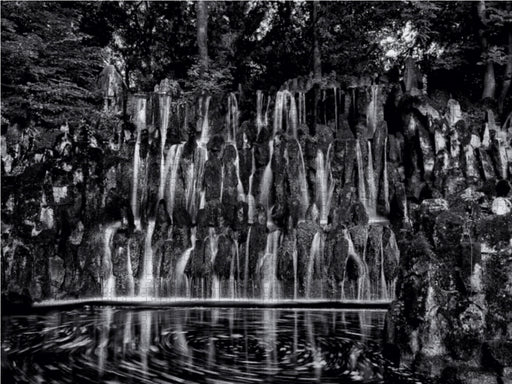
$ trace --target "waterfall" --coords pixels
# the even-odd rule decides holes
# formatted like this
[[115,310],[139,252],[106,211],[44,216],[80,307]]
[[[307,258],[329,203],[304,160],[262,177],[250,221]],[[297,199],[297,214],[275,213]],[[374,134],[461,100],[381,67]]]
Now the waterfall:
[[330,167],[330,156],[331,144],[328,150],[326,159],[324,159],[323,153],[320,149],[317,151],[316,162],[316,192],[317,204],[320,208],[320,225],[326,225],[328,222],[328,218],[332,196],[334,189]]
[[250,240],[251,236],[252,226],[249,226],[247,234],[246,245],[245,254],[244,275],[244,293],[247,298],[249,294],[248,290],[249,286],[249,258]]
[[265,208],[267,212],[267,223],[271,223],[271,191],[273,179],[272,167],[271,166],[273,154],[273,140],[269,140],[269,161],[266,166],[261,182],[260,187],[260,202]]
[[403,218],[404,224],[409,226],[411,225],[411,221],[408,214],[408,207],[407,196],[404,194],[403,204],[404,208],[404,220]]
[[244,202],[246,202],[246,198],[242,182],[241,183],[240,172],[240,166],[239,153],[237,148],[236,145],[233,145],[236,154],[235,161],[235,165],[237,180],[237,184],[238,200]]
[[[345,269],[343,278],[341,284],[342,291],[341,296],[341,300],[354,298],[358,300],[363,300],[368,298],[368,292],[370,284],[368,274],[368,268],[364,260],[356,253],[353,242],[349,233],[347,229],[343,229],[343,235],[348,244],[347,257],[345,264]],[[357,290],[356,291],[354,297],[347,297],[345,290],[345,281],[347,268],[349,259],[353,261],[357,265],[358,269]]]
[[311,286],[313,282],[313,277],[315,262],[322,259],[324,244],[324,239],[322,231],[318,231],[315,235],[312,242],[306,272],[306,285],[305,294],[306,298],[311,298]]
[[[207,145],[210,139],[209,126],[209,105],[211,97],[207,96],[204,103],[204,107],[201,134],[200,138],[196,143],[197,145],[194,154],[193,163],[189,165],[189,169],[187,170],[186,191],[186,206],[188,211],[194,222],[197,216],[197,211],[203,207],[205,203],[204,178],[204,174],[205,164],[208,159],[208,154]],[[202,96],[200,99],[200,105],[202,105]]]
[[[209,227],[209,234],[207,238],[208,241],[207,244],[210,253],[211,259],[210,261],[212,266],[214,265],[218,250],[218,244],[219,236],[216,232],[214,227]],[[221,295],[221,289],[220,282],[216,274],[212,274],[212,298],[219,299]]]
[[262,280],[262,299],[267,300],[274,300],[279,298],[279,289],[276,275],[277,265],[277,253],[279,245],[280,235],[282,234],[277,230],[267,234],[265,253],[260,261],[259,266],[260,273]]
[[381,266],[380,270],[381,288],[380,286],[381,294],[379,298],[380,299],[388,300],[389,296],[388,288],[384,271],[384,250],[382,238],[382,234],[381,233],[379,241],[380,251],[380,259]]
[[132,211],[134,219],[134,223],[137,230],[141,229],[139,210],[138,193],[138,188],[140,161],[140,151],[142,130],[146,128],[146,98],[138,97],[136,103],[135,122],[137,133],[134,154],[132,187],[131,204]]
[[220,192],[219,201],[223,202],[223,198],[224,184],[225,174],[224,170],[225,168],[224,164],[221,165],[221,169],[220,176],[221,174],[220,187]]
[[228,111],[226,117],[226,126],[228,130],[228,136],[227,143],[236,143],[239,121],[239,115],[238,104],[236,96],[232,91],[228,97]]
[[115,278],[113,272],[113,265],[111,248],[111,244],[114,236],[118,229],[122,225],[120,221],[107,225],[104,232],[104,245],[103,264],[104,274],[107,276],[105,281],[103,281],[103,290],[102,288],[103,297],[111,298],[116,296],[115,293],[115,287],[116,283]]
[[249,189],[247,197],[248,209],[248,224],[253,224],[254,222],[255,210],[255,201],[253,193],[254,174],[256,170],[255,160],[254,153],[254,148],[252,148],[251,151],[251,173],[249,177]]
[[[391,229],[390,231],[390,235],[387,246],[393,250],[396,258],[396,264],[399,265],[400,259],[400,251],[398,245],[396,241],[396,237],[393,231]],[[396,275],[389,283],[388,281],[388,291],[389,289],[388,298],[392,300],[395,300],[396,283],[398,279]]]
[[191,247],[187,248],[183,253],[178,260],[176,264],[175,270],[176,282],[177,293],[179,294],[178,290],[181,285],[185,282],[185,287],[186,297],[190,297],[189,286],[187,277],[184,272],[190,258],[191,253],[195,249],[196,239],[196,227],[191,227]]
[[[264,115],[263,113],[263,109],[264,95],[262,91],[258,89],[257,93],[257,97],[256,118],[256,122],[257,132],[258,136],[260,132],[262,128],[267,126],[268,124],[268,119],[267,110]],[[267,109],[268,111],[268,107],[267,105]]]
[[360,202],[363,203],[366,208],[366,204],[367,206],[366,191],[365,184],[364,169],[361,149],[359,139],[356,142],[356,159],[357,163],[358,183],[358,194]]
[[293,242],[293,247],[292,256],[293,262],[294,284],[294,291],[293,289],[294,294],[293,298],[297,300],[298,294],[298,259],[297,240],[297,236],[296,229],[294,229],[292,234]]
[[155,218],[149,220],[148,225],[146,232],[143,261],[142,276],[139,283],[139,296],[151,297],[154,293],[153,259],[152,239],[155,227]]
[[368,184],[367,202],[365,203],[365,207],[368,214],[371,218],[375,218],[377,213],[376,211],[377,199],[377,193],[375,183],[375,178],[374,173],[373,162],[372,149],[370,141],[367,142],[368,150],[367,177],[366,177]]
[[298,91],[298,124],[305,124],[306,120],[305,115],[306,115],[305,110],[305,96],[304,92],[300,91]]
[[164,94],[160,94],[159,97],[160,123],[161,124],[160,129],[160,181],[159,196],[159,200],[163,198],[164,186],[167,173],[165,172],[166,164],[164,153],[167,138],[167,134],[169,123],[169,119],[171,104],[171,96]]
[[273,136],[274,138],[277,133],[282,131],[283,113],[284,103],[285,99],[284,99],[286,91],[278,91],[276,95],[274,110],[274,116],[273,133],[272,138]]
[[131,250],[130,246],[131,244],[131,240],[128,241],[127,252],[127,259],[126,263],[127,267],[127,272],[126,270],[127,276],[128,296],[134,296],[135,294],[135,286],[132,267],[131,260]]
[[296,102],[294,96],[290,92],[286,92],[286,96],[288,96],[290,106],[289,107],[288,120],[287,129],[291,129],[291,130],[293,137],[297,139],[297,126],[298,122],[297,109]]
[[[209,133],[209,106],[211,98],[211,96],[207,96],[204,103],[204,110],[203,110],[201,135],[198,144],[201,146],[205,146],[208,142],[210,138]],[[202,103],[203,99],[202,96],[199,100],[200,106]]]
[[[292,135],[295,138],[297,138],[297,128],[298,120],[297,107],[295,99],[292,93],[286,90],[278,91],[276,95],[274,111],[274,115],[273,138],[278,132],[282,132],[283,128],[283,119],[286,115],[287,128],[288,133]],[[283,113],[286,109],[288,112],[287,114]]]
[[387,161],[387,149],[388,141],[387,143],[388,138],[386,136],[385,138],[384,144],[383,159],[383,194],[385,206],[385,213],[388,214],[390,213],[389,190],[389,182],[388,178]]
[[[342,233],[345,250],[338,254],[348,257],[336,278],[342,284],[328,292],[324,262],[327,233],[336,177],[357,172],[358,206],[363,204],[372,221],[378,220],[377,205],[389,213],[391,187],[388,172],[388,137],[384,138],[384,152],[374,155],[375,143],[370,136],[370,128],[356,140],[352,163],[334,165],[335,145],[319,145],[312,154],[302,144],[309,142],[309,138],[297,139],[298,131],[306,121],[306,95],[304,91],[281,90],[271,97],[258,90],[256,104],[256,124],[260,137],[254,142],[254,132],[240,132],[241,111],[235,92],[227,95],[227,113],[209,129],[210,96],[204,95],[199,99],[196,142],[176,143],[168,139],[174,105],[171,96],[161,93],[156,95],[154,107],[158,109],[160,142],[153,141],[145,151],[146,129],[152,129],[146,97],[135,98],[134,133],[133,177],[130,202],[137,230],[145,230],[139,266],[135,266],[134,244],[142,234],[129,235],[128,245],[116,254],[111,246],[118,223],[110,224],[101,236],[104,244],[102,293],[106,297],[114,297],[116,283],[112,268],[112,258],[122,254],[123,282],[127,273],[125,294],[147,297],[162,295],[227,299],[260,297],[267,300],[276,299],[286,292],[286,298],[317,298],[323,295],[345,299],[391,299],[395,282],[388,272],[389,261],[395,264],[394,250],[388,249],[387,234],[380,239],[371,236],[371,253],[363,249],[364,227]],[[232,207],[221,228],[214,227],[206,228],[218,208],[217,201],[210,203],[203,219],[199,212],[206,204],[205,172],[208,160],[218,149],[222,155],[214,166],[221,174],[213,182],[215,188],[221,187],[221,202],[232,196],[235,202],[247,202],[246,234],[239,228],[240,206]],[[189,231],[190,243],[181,249],[172,261],[166,258],[165,253],[181,233],[173,233],[172,224],[161,227],[153,212],[153,197],[157,197],[160,205],[163,199],[169,216],[183,217],[182,223],[190,220]],[[339,119],[344,110],[342,90],[336,86],[331,86],[320,94],[324,102],[320,120],[327,109],[329,121],[337,127],[343,123]],[[199,247],[206,253],[205,277],[197,280],[185,274]],[[316,226],[304,254],[299,233],[311,229],[303,224],[307,221]],[[210,148],[219,123],[224,124],[225,142]],[[279,162],[286,162],[287,172],[280,185],[274,186],[277,176],[273,171],[285,165]],[[292,203],[278,212],[277,197],[283,195]],[[261,235],[264,211],[267,219],[266,243]],[[367,116],[374,129],[377,108],[372,104],[373,112]],[[372,102],[376,105],[379,89],[372,86]],[[278,279],[278,265],[289,270],[283,272],[283,282]],[[309,180],[313,165],[316,170],[312,186]],[[327,99],[332,87],[334,105]],[[282,264],[279,258],[281,252],[287,255]],[[187,211],[177,215],[182,204]],[[218,254],[219,247],[229,255]],[[278,249],[281,239],[286,247]],[[353,101],[357,101],[357,94],[353,92]],[[408,222],[406,205],[404,218]],[[150,180],[156,185],[146,186]],[[272,222],[279,213],[279,221]],[[197,230],[199,223],[205,229]],[[285,196],[288,190],[293,196]],[[370,282],[370,271],[374,281]]]
[[185,203],[187,211],[191,214],[194,203],[196,179],[195,174],[195,164],[192,160],[188,165],[186,170],[185,177]]
[[208,158],[208,152],[205,146],[198,146],[195,148],[193,163],[190,164],[187,172],[186,203],[187,210],[195,223],[198,209],[204,204],[204,186],[203,188],[205,164]]
[[173,214],[175,199],[176,186],[180,161],[182,154],[184,143],[175,144],[170,147],[167,153],[166,164],[165,164],[163,184],[160,185],[161,190],[159,192],[159,199],[164,198],[164,188],[166,184],[166,178],[169,174],[169,186],[168,195],[166,199],[166,203],[169,215],[172,219]]
[[306,212],[309,207],[310,203],[308,186],[306,176],[305,164],[302,149],[300,144],[298,140],[296,140],[298,147],[298,152],[300,161],[299,176],[298,174],[299,179],[299,183],[301,191],[301,209],[300,214],[299,221],[304,221],[306,217]]
[[367,111],[367,125],[371,130],[371,137],[375,132],[377,124],[378,103],[378,99],[379,85],[371,85],[371,100],[368,106]]
[[237,296],[236,284],[240,278],[239,270],[240,272],[239,249],[238,244],[238,240],[234,238],[234,246],[231,248],[234,252],[234,256],[232,259],[230,268],[229,287],[229,296],[233,299]]

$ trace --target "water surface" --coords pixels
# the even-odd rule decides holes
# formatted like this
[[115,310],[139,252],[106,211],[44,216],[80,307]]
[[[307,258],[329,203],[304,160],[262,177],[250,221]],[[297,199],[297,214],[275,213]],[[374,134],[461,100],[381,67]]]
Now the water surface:
[[54,383],[297,383],[406,382],[413,379],[407,374],[387,367],[380,355],[381,334],[385,316],[383,311],[296,310],[229,308],[174,308],[143,310],[115,307],[85,307],[80,309],[22,316],[3,317],[2,322],[2,376],[5,382]]

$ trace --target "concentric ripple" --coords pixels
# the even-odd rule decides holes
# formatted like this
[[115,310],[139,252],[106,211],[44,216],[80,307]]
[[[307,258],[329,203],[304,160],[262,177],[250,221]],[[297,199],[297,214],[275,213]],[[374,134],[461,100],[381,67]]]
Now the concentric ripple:
[[2,376],[6,382],[43,383],[251,383],[370,382],[408,382],[414,380],[408,373],[388,368],[378,352],[385,313],[376,311],[345,312],[341,311],[220,308],[180,308],[149,310],[136,310],[125,308],[85,308],[78,310],[54,312],[44,315],[4,317],[2,327]]

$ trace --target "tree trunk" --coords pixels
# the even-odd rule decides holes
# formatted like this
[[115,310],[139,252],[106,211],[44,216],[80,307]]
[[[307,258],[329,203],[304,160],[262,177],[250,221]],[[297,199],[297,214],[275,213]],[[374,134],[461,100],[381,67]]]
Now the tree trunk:
[[200,71],[201,78],[208,69],[208,53],[207,46],[208,48],[207,39],[208,13],[208,7],[207,3],[203,0],[196,1],[197,23],[197,42],[198,46]]
[[313,15],[312,19],[313,23],[313,61],[314,79],[321,79],[322,75],[321,62],[321,53],[319,45],[318,28],[318,0],[313,0]]
[[[312,20],[313,42],[313,72],[314,80],[320,82],[322,77],[321,60],[321,54],[319,45],[318,30],[318,1],[314,0],[312,3],[313,8],[312,11]],[[315,84],[314,91],[313,123],[310,127],[310,133],[313,137],[316,133],[316,126],[318,123],[318,105],[320,100],[320,96],[321,90],[319,84]]]
[[502,87],[501,92],[499,98],[499,112],[502,113],[505,100],[509,91],[512,80],[512,25],[508,25],[508,54],[507,61],[504,78]]
[[484,76],[484,84],[482,96],[482,99],[495,97],[496,85],[495,75],[494,68],[494,63],[488,58],[488,54],[489,46],[486,35],[487,33],[488,20],[485,13],[486,9],[485,0],[479,0],[477,7],[478,15],[480,20],[480,24],[479,33],[481,41],[482,53],[485,55],[486,65]]

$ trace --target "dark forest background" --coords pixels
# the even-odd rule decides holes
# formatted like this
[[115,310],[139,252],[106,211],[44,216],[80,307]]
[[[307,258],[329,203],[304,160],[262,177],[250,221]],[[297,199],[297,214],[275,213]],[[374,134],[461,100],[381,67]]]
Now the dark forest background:
[[108,1],[104,2],[2,2],[2,59],[2,127],[15,124],[31,131],[67,123],[78,124],[85,120],[96,121],[101,113],[102,93],[109,73],[114,73],[118,88],[132,92],[150,91],[165,78],[185,96],[201,90],[213,93],[237,90],[246,95],[254,95],[257,89],[276,90],[288,79],[299,76],[308,76],[318,79],[335,79],[345,86],[364,78],[371,82],[397,81],[407,57],[413,57],[426,76],[429,93],[440,90],[466,103],[488,99],[505,118],[511,108],[510,85],[512,77],[512,2],[473,2],[309,2],[246,1],[242,2],[192,2]]

